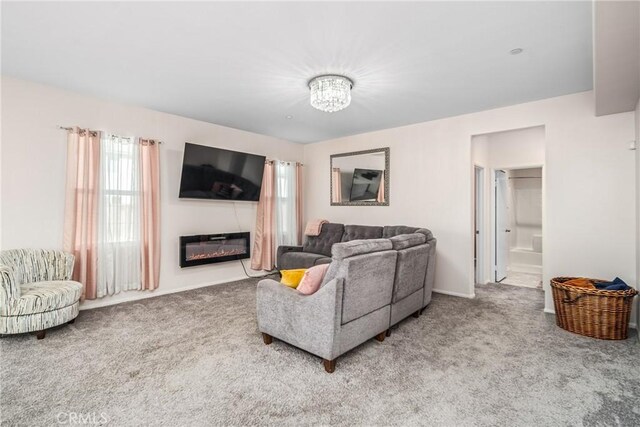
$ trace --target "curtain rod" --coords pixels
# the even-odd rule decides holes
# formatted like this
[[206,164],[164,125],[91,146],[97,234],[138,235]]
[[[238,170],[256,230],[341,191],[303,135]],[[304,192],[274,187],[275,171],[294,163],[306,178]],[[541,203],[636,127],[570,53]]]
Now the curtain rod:
[[[164,144],[164,142],[150,139],[144,138],[139,138],[141,141],[146,142],[152,141],[158,144]],[[75,128],[71,127],[58,126],[59,129],[62,130],[70,131],[74,129]],[[108,135],[116,136],[120,138],[127,139],[131,139],[131,137],[125,137],[117,135],[110,134]]]
[[301,166],[303,166],[305,165],[301,162],[289,161],[285,161],[273,159],[267,159],[266,161],[265,159],[265,164],[269,163],[280,162],[278,163],[293,164],[297,164]]

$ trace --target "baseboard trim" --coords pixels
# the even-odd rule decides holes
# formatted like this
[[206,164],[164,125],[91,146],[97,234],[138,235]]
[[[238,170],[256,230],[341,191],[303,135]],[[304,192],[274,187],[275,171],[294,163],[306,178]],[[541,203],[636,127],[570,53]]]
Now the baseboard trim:
[[[115,305],[122,303],[129,302],[177,293],[232,282],[247,279],[244,275],[219,281],[202,283],[186,286],[174,289],[157,289],[153,291],[131,291],[133,295],[127,295],[126,297],[114,301],[111,297],[106,297],[99,300],[93,300],[82,302],[79,308],[81,311]],[[258,277],[263,277],[268,275],[271,273],[266,273]]]
[[452,291],[436,289],[433,289],[432,292],[438,293],[446,295],[465,298],[469,299],[473,299],[476,297],[475,293],[467,294]]

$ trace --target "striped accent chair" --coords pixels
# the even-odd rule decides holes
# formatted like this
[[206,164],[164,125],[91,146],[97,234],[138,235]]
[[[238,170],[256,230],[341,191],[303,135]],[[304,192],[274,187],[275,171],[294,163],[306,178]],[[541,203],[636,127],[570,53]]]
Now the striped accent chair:
[[36,332],[38,339],[44,338],[46,329],[66,323],[72,323],[78,314],[80,297],[82,293],[82,284],[71,280],[74,263],[74,256],[60,251],[33,249],[19,249],[0,251],[0,334],[14,334]]

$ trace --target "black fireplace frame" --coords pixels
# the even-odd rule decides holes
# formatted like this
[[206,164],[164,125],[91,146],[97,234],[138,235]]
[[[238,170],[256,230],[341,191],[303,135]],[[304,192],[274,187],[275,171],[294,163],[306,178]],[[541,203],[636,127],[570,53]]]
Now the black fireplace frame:
[[[250,232],[236,232],[232,233],[226,233],[199,235],[180,236],[180,267],[182,268],[208,264],[213,264],[223,262],[247,259],[251,257]],[[231,239],[245,239],[247,243],[247,250],[245,254],[237,254],[218,257],[193,260],[187,260],[186,253],[187,244],[192,243],[197,243],[220,240],[228,240]]]

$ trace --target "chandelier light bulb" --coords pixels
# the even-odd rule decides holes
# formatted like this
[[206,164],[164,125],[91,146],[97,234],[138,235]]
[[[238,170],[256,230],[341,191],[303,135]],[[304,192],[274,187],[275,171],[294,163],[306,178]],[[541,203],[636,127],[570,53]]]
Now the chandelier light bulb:
[[337,112],[349,106],[351,99],[351,90],[353,86],[353,82],[346,77],[337,75],[322,75],[314,78],[309,82],[310,96],[310,105],[321,111],[328,112]]

